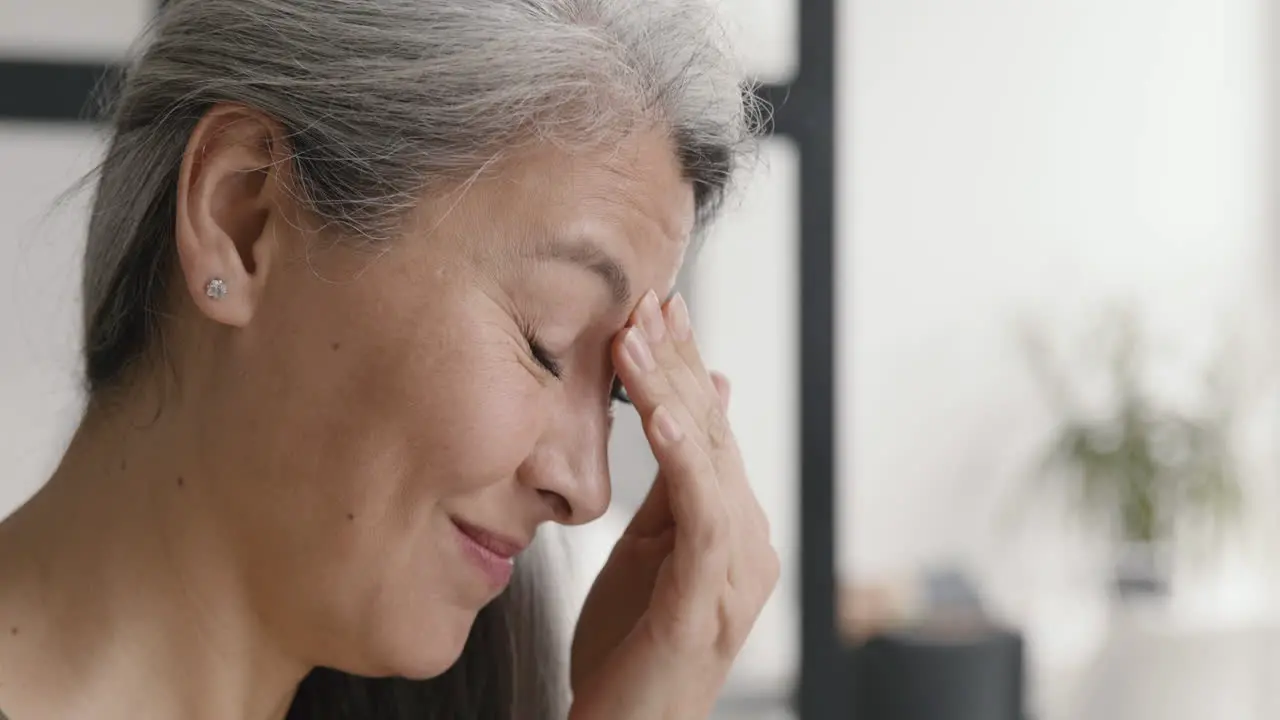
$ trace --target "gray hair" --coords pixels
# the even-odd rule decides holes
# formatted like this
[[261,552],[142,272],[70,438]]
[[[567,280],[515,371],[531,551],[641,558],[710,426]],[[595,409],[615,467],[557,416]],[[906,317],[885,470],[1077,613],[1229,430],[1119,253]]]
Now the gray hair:
[[87,375],[91,391],[111,384],[151,343],[159,328],[160,299],[173,270],[172,226],[178,172],[188,138],[203,113],[216,102],[238,103],[262,111],[280,123],[291,143],[293,192],[320,223],[349,239],[376,241],[392,238],[397,221],[432,188],[464,180],[524,143],[549,142],[571,146],[609,141],[640,123],[658,123],[669,129],[688,177],[694,182],[700,219],[705,220],[714,210],[738,158],[749,147],[760,117],[710,8],[697,0],[174,0],[154,23],[146,50],[130,70],[111,111],[115,135],[103,165],[89,229],[83,286]]
[[[693,182],[700,226],[710,217],[759,124],[760,114],[707,4],[696,0],[172,0],[152,25],[143,49],[115,91],[110,113],[112,140],[102,165],[88,232],[83,282],[86,377],[91,394],[122,384],[128,367],[144,360],[163,328],[164,299],[177,273],[173,233],[178,173],[189,137],[202,115],[215,103],[236,103],[261,111],[279,123],[289,141],[291,190],[304,208],[339,239],[364,243],[386,241],[425,192],[465,181],[523,144],[556,143],[568,147],[610,142],[642,124],[668,129],[687,178]],[[534,583],[519,575],[511,593],[482,612],[460,663],[446,675],[424,684],[367,680],[319,670],[301,686],[289,720],[347,717],[357,707],[378,720],[414,717],[562,717],[563,674],[542,657],[557,645],[538,616],[547,616]]]

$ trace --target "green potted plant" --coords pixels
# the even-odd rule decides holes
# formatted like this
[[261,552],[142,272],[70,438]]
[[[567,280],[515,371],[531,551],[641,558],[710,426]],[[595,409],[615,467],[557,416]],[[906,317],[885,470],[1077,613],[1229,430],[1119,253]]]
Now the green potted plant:
[[1032,365],[1058,418],[1037,465],[1037,476],[1064,486],[1084,520],[1103,526],[1114,549],[1112,591],[1122,599],[1167,595],[1170,588],[1172,539],[1179,525],[1205,522],[1218,529],[1235,514],[1242,499],[1231,451],[1231,414],[1222,372],[1205,374],[1198,400],[1179,406],[1153,390],[1142,334],[1132,314],[1120,312],[1107,315],[1097,336],[1091,341],[1087,355],[1095,360],[1092,388],[1103,401],[1086,404],[1082,382],[1069,376],[1042,336],[1030,332],[1024,337]]

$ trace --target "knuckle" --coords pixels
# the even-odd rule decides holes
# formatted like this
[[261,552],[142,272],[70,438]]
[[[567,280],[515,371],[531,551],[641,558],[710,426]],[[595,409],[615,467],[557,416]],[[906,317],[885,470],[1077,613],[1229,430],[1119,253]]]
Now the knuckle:
[[718,642],[720,652],[727,655],[735,655],[741,642],[742,630],[742,623],[739,618],[740,612],[735,603],[726,600],[722,602],[719,611],[719,635]]
[[749,598],[739,596],[728,598],[723,604],[720,616],[721,628],[721,638],[726,650],[736,652],[747,639],[759,613],[759,605]]
[[704,621],[700,622],[697,613],[690,612],[688,608],[680,608],[663,622],[655,625],[654,629],[659,639],[664,645],[680,649],[698,647],[700,638],[705,633],[704,626],[708,624]]
[[718,554],[721,549],[727,548],[729,531],[727,521],[722,512],[714,511],[708,513],[704,521],[693,535],[693,541],[697,551],[704,554],[708,557],[712,557]]
[[717,451],[727,448],[732,444],[732,434],[725,412],[716,404],[712,404],[706,412],[706,430],[708,441],[712,450]]
[[654,370],[643,375],[639,382],[647,394],[655,400],[664,403],[669,402],[674,394],[674,392],[664,373],[659,370]]
[[662,339],[652,343],[651,347],[659,369],[669,371],[683,365],[683,359],[678,349],[673,343],[669,334],[665,334]]
[[668,385],[661,381],[648,384],[638,395],[632,395],[632,399],[636,404],[647,422],[651,420],[653,415],[660,408],[664,408],[675,422],[687,430],[689,426],[682,402]]
[[695,442],[687,443],[687,456],[686,463],[688,472],[693,476],[700,478],[713,478],[716,470],[715,464],[710,455]]

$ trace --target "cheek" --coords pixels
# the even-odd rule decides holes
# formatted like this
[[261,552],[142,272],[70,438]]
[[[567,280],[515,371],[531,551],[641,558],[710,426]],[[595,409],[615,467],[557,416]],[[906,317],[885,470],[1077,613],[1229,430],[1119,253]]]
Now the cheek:
[[365,347],[344,343],[331,359],[335,366],[321,371],[327,376],[340,378],[338,387],[328,393],[333,403],[313,409],[314,437],[308,442],[321,449],[315,471],[329,489],[372,515],[411,518],[410,525],[422,525],[422,517],[440,499],[473,491],[511,478],[535,445],[542,423],[540,405],[542,387],[516,359],[510,345],[484,337],[483,328],[451,333],[448,344],[407,339],[396,343]]
[[[208,420],[233,432],[215,434],[220,445],[207,447],[208,466],[225,470],[215,492],[251,566],[252,583],[282,628],[293,628],[304,643],[308,627],[322,621],[353,632],[331,638],[336,647],[316,650],[335,657],[360,644],[369,624],[386,623],[389,639],[407,627],[414,644],[456,627],[419,628],[426,607],[449,609],[457,604],[438,573],[449,571],[448,556],[437,549],[443,540],[439,501],[510,480],[533,449],[547,421],[544,387],[520,361],[520,350],[504,326],[464,313],[465,304],[455,304],[453,311],[404,317],[388,312],[353,314],[351,301],[311,310],[328,318],[323,326],[300,324],[283,314],[234,351],[234,362],[218,365],[216,388],[234,388],[234,393],[210,392],[217,415]],[[235,458],[234,468],[218,459]],[[436,308],[450,307],[442,298]]]
[[520,362],[509,339],[488,333],[481,327],[469,333],[456,335],[449,351],[424,368],[416,366],[410,371],[418,399],[406,420],[415,424],[417,456],[432,477],[438,478],[440,496],[466,492],[513,477],[521,463],[532,452],[543,424],[542,386]]
[[[236,428],[232,446],[218,451],[243,460],[242,475],[250,484],[240,505],[255,505],[268,526],[276,523],[268,509],[284,504],[293,523],[317,523],[333,538],[331,521],[355,518],[384,526],[379,535],[392,541],[420,531],[435,500],[509,479],[532,450],[543,424],[543,387],[521,362],[520,349],[505,326],[473,309],[486,306],[446,292],[423,298],[389,292],[396,284],[388,278],[367,278],[370,282],[337,287],[300,283],[272,316],[261,318],[234,353],[235,363],[218,369],[229,374],[215,385],[235,388],[234,396],[214,400],[226,405],[222,425]],[[324,323],[299,322],[298,317],[324,317]]]

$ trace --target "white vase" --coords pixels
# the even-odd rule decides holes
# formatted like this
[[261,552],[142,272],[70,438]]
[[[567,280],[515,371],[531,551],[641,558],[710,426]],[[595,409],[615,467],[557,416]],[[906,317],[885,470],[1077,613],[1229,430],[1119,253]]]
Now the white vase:
[[1168,541],[1122,541],[1116,544],[1111,587],[1114,598],[1124,603],[1166,600],[1170,596],[1172,587],[1172,551]]

